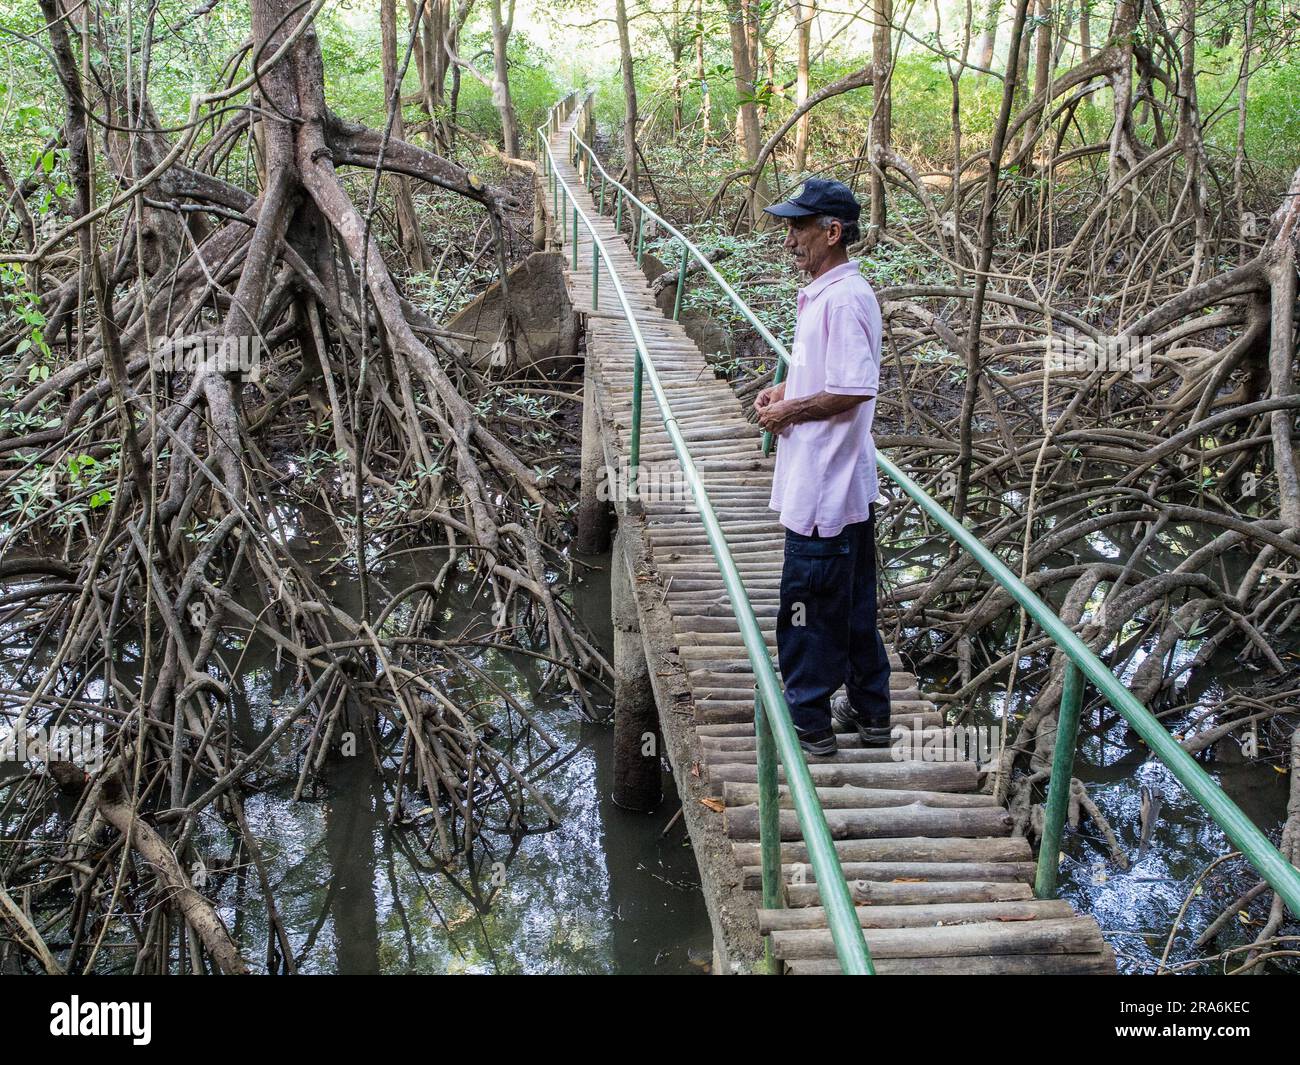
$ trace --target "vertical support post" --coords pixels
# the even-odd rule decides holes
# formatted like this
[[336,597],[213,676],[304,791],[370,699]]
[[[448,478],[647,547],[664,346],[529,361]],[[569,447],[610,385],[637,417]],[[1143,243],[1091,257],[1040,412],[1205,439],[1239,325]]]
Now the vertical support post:
[[[757,755],[757,771],[763,908],[775,909],[784,907],[784,890],[781,867],[780,848],[780,813],[775,740],[764,708],[761,695],[755,685],[755,728]],[[779,964],[772,951],[771,936],[764,938],[764,964],[769,975],[779,972]]]
[[575,550],[580,555],[600,555],[609,549],[611,521],[610,493],[601,490],[615,488],[616,480],[605,467],[600,417],[597,407],[592,356],[589,349],[587,356],[584,375],[580,475],[580,489]]
[[575,202],[572,210],[573,228],[572,269],[576,272],[579,264],[578,255],[578,209]]
[[[778,355],[773,380],[773,385],[779,384],[785,379],[785,363]],[[770,455],[773,441],[773,434],[769,431],[764,431],[762,439],[762,452],[764,456]]]
[[593,311],[598,309],[599,279],[600,259],[594,229],[592,233],[592,273],[593,281],[592,304]]
[[620,188],[616,194],[615,221],[615,229],[616,233],[621,233],[621,224],[623,205],[623,194]]
[[637,212],[637,246],[636,253],[638,266],[642,264],[644,249],[644,212]]
[[659,806],[663,797],[661,759],[662,740],[637,609],[634,578],[628,567],[626,552],[626,535],[621,529],[615,538],[611,567],[611,600],[614,635],[614,802],[621,807],[638,812],[651,812]]
[[630,440],[629,445],[629,501],[638,499],[639,462],[643,398],[643,365],[641,352],[638,347],[634,355],[634,366]]
[[1035,896],[1041,899],[1056,897],[1060,848],[1077,743],[1083,686],[1081,670],[1071,660],[1065,674],[1058,716],[1051,775],[1035,879]]
[[599,207],[598,209],[599,213],[603,215],[605,207],[606,185],[606,180],[603,173],[601,177],[600,190]]
[[673,320],[679,320],[689,255],[688,247],[684,244],[679,268],[673,312]]

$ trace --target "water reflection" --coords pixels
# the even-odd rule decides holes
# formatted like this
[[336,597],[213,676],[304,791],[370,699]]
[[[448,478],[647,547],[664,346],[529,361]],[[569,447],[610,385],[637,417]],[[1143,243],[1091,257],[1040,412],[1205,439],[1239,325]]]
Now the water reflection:
[[[573,695],[545,682],[545,662],[481,648],[471,655],[475,666],[527,708],[561,745],[534,778],[562,818],[559,827],[514,838],[505,831],[485,833],[473,853],[441,866],[424,847],[430,837],[428,812],[407,824],[388,825],[391,781],[379,779],[365,757],[331,763],[323,785],[294,803],[289,786],[249,797],[246,814],[260,845],[279,911],[301,971],[311,973],[683,973],[704,971],[711,951],[710,930],[692,854],[680,823],[664,832],[678,805],[670,773],[664,776],[665,803],[655,815],[632,814],[612,804],[612,725],[585,721]],[[240,931],[247,957],[266,959],[270,919],[256,891],[237,899],[233,881],[222,898],[231,924],[241,902]],[[448,695],[491,716],[508,741],[510,710],[493,688],[462,671],[446,676]],[[579,588],[574,607],[591,621],[606,654],[609,646],[607,577],[602,563]],[[464,587],[453,594],[450,606],[458,632],[475,620]],[[263,704],[275,684],[264,676],[248,683]],[[591,697],[603,717],[613,710],[601,692]],[[515,752],[517,766],[530,761],[529,752]],[[543,825],[546,819],[536,810],[528,824]],[[204,843],[220,852],[215,833]]]

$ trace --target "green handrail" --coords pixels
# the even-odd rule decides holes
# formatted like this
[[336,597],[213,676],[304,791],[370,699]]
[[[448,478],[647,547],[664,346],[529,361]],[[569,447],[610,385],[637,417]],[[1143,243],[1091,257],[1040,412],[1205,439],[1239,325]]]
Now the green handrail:
[[756,681],[756,723],[760,770],[760,822],[768,828],[761,836],[765,905],[779,904],[779,808],[773,745],[785,767],[787,784],[800,825],[842,971],[855,976],[874,973],[863,931],[814,785],[801,751],[787,704],[760,627],[725,536],[661,382],[636,317],[608,253],[590,218],[578,205],[572,189],[556,169],[554,156],[543,130],[553,123],[549,122],[537,131],[541,158],[545,159],[549,178],[557,183],[592,238],[593,254],[605,262],[612,287],[632,332],[635,349],[634,371],[644,375],[659,408],[665,428],[689,486],[734,611]]
[[[1073,767],[1084,678],[1089,679],[1226,834],[1233,846],[1242,853],[1297,917],[1300,913],[1300,873],[1260,830],[1108,668],[1066,624],[968,529],[884,455],[877,452],[878,467],[981,566],[1042,628],[1082,677],[1067,676],[1061,703],[1043,835],[1040,845],[1035,890],[1039,897],[1054,896],[1068,786]],[[790,358],[785,346],[777,340],[692,242],[605,172],[592,148],[574,134],[573,141],[603,176],[680,243],[701,265],[778,357],[777,382]],[[677,303],[679,307],[685,269],[679,272]],[[765,434],[764,451],[771,439]]]

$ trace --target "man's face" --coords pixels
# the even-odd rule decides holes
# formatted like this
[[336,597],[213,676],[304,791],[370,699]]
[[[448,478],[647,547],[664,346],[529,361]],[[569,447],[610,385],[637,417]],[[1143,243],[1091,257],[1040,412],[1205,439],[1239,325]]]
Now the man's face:
[[813,216],[787,219],[787,233],[783,248],[794,257],[795,265],[802,271],[814,277],[819,274],[832,250],[840,245],[843,229],[837,220],[824,230]]

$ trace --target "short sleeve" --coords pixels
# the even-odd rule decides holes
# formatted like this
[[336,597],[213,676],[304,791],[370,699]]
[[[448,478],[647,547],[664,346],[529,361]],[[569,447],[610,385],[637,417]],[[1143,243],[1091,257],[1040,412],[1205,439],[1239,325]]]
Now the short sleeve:
[[875,309],[863,301],[845,302],[830,309],[827,318],[825,391],[831,394],[874,396],[878,391],[880,369],[881,325],[878,313],[870,313]]

